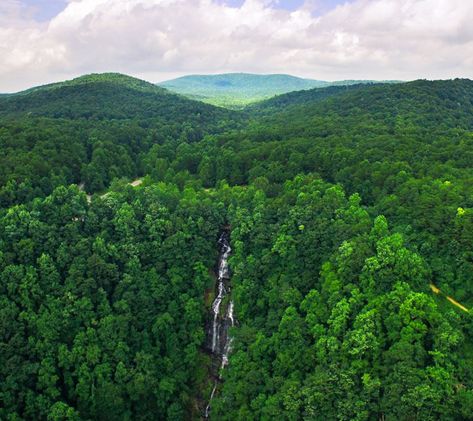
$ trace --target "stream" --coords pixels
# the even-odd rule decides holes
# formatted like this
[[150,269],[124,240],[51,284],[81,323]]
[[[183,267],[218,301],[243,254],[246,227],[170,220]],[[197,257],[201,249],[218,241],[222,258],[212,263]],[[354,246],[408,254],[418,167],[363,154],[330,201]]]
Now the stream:
[[231,351],[232,339],[229,335],[229,328],[235,325],[234,310],[234,304],[231,298],[222,315],[222,304],[229,295],[231,290],[230,281],[230,272],[228,262],[231,252],[228,232],[224,232],[221,236],[218,242],[220,249],[220,255],[218,263],[218,274],[216,290],[217,294],[212,304],[211,311],[211,322],[208,331],[208,340],[207,345],[212,357],[212,371],[214,380],[214,384],[204,415],[207,420],[210,416],[211,404],[221,379],[222,371],[228,363],[228,358]]

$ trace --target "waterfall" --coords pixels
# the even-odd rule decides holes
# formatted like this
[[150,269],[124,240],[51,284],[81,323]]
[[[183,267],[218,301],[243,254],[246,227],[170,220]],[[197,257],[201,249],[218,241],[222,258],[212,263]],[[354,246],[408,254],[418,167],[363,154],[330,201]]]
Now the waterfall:
[[215,382],[215,383],[210,396],[209,402],[206,407],[205,410],[205,418],[209,418],[210,412],[210,406],[216,391],[217,386],[217,382]]
[[[227,334],[227,336],[223,350],[222,356],[221,369],[223,369],[228,363],[228,358],[231,351],[232,338]],[[232,300],[229,303],[225,319],[228,325],[228,327],[233,327],[234,325],[234,319],[233,312],[234,304]]]
[[215,376],[215,382],[209,400],[208,404],[205,409],[205,418],[209,418],[212,401],[217,390],[218,383],[221,379],[222,371],[228,363],[228,358],[231,351],[232,339],[228,333],[229,328],[235,326],[234,309],[234,304],[231,299],[223,316],[220,314],[221,310],[221,305],[225,298],[230,292],[230,272],[228,262],[231,252],[229,241],[228,233],[224,232],[221,236],[218,242],[220,249],[220,256],[218,264],[217,295],[212,304],[212,323],[209,332],[209,349],[211,352],[213,361],[217,363],[215,371],[219,370],[219,374]]
[[212,310],[214,315],[213,319],[212,330],[212,352],[215,353],[216,351],[217,345],[219,341],[220,325],[218,320],[219,316],[220,306],[222,301],[225,296],[225,289],[223,279],[221,282],[219,277],[218,290],[218,294],[214,301],[212,305]]

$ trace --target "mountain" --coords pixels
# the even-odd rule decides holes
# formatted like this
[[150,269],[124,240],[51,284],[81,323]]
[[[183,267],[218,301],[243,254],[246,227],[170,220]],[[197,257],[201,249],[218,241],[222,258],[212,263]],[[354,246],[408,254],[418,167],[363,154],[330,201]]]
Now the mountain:
[[57,82],[45,85],[34,87],[11,95],[23,95],[30,94],[34,92],[45,91],[51,91],[62,88],[76,86],[95,85],[101,83],[107,83],[119,85],[144,92],[164,93],[163,89],[158,88],[154,85],[148,82],[126,75],[118,73],[99,73],[97,74],[89,74],[81,76],[71,80]]
[[372,85],[375,83],[367,82],[365,83],[356,83],[348,85],[335,85],[304,90],[294,91],[281,94],[265,100],[250,104],[247,106],[247,110],[251,112],[255,112],[259,113],[264,112],[272,112],[280,110],[289,110],[291,107],[299,105],[315,104],[331,97],[342,96],[350,92],[360,90]]
[[348,81],[330,82],[308,79],[282,74],[271,74],[267,75],[240,73],[231,73],[216,75],[189,75],[157,84],[179,94],[216,105],[234,108],[242,107],[250,103],[255,102],[288,92],[308,89],[325,87],[333,85],[348,85],[371,82],[367,81]]
[[[135,78],[119,74],[96,74],[83,76],[73,80],[34,88],[23,92],[0,97],[0,122],[3,131],[2,154],[0,158],[0,203],[13,203],[24,198],[51,192],[56,183],[85,183],[85,188],[90,192],[102,190],[117,176],[134,177],[140,172],[140,156],[151,148],[153,144],[171,138],[194,142],[200,140],[205,134],[220,132],[236,124],[242,118],[233,112],[171,93],[165,89]],[[15,194],[11,196],[11,189],[15,190]]]
[[57,118],[82,119],[105,119],[155,118],[171,119],[175,121],[187,121],[191,119],[203,120],[211,115],[227,115],[223,110],[218,110],[209,105],[187,99],[155,85],[126,75],[112,73],[87,75],[68,81],[37,87],[15,94],[0,97],[0,116],[18,116],[26,113],[30,116],[45,116]]
[[269,119],[275,121],[288,119],[295,122],[299,121],[306,129],[315,128],[310,119],[315,117],[330,118],[337,115],[352,126],[345,126],[346,131],[353,131],[368,118],[374,120],[378,119],[378,123],[392,130],[410,125],[420,130],[428,129],[436,133],[454,128],[473,130],[473,81],[466,79],[432,81],[420,80],[398,84],[381,84],[357,85],[342,87],[331,87],[284,94],[252,106],[254,112],[269,116]]

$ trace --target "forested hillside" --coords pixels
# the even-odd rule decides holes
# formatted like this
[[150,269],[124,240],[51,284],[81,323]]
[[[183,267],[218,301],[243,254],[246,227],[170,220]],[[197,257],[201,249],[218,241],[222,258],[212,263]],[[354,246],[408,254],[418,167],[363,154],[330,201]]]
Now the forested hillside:
[[217,204],[202,192],[180,192],[176,187],[162,184],[137,192],[129,190],[87,203],[85,194],[74,187],[58,187],[50,197],[36,200],[31,206],[16,206],[2,215],[0,224],[1,248],[1,309],[0,419],[72,419],[182,419],[190,406],[203,363],[198,350],[204,338],[204,291],[212,284],[208,271],[216,258],[215,239],[224,221]]
[[201,140],[206,133],[217,133],[235,125],[237,116],[228,111],[181,97],[143,81],[119,74],[88,75],[71,81],[36,88],[17,94],[0,97],[0,144],[2,152],[0,159],[0,205],[6,206],[51,193],[54,187],[72,183],[83,184],[88,192],[100,191],[109,186],[113,179],[118,177],[134,177],[142,174],[141,158],[154,144],[194,142]]
[[[210,419],[221,420],[465,420],[473,415],[473,326],[470,309],[473,303],[473,81],[458,80],[325,88],[285,94],[237,113],[191,101],[135,79],[119,75],[93,75],[0,98],[0,353],[0,418],[8,420],[67,420],[202,419],[216,377],[217,390],[211,402]],[[205,342],[215,287],[219,235],[226,229],[230,232],[231,297],[235,315],[228,365],[215,376]],[[145,175],[143,186],[133,188],[122,180]],[[91,202],[75,184],[82,183],[93,195]]]

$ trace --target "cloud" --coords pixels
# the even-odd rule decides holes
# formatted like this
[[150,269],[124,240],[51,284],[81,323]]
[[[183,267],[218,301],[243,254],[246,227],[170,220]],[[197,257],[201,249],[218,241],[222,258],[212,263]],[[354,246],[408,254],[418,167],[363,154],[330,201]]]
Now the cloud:
[[49,22],[36,22],[18,0],[3,0],[0,9],[0,91],[10,92],[37,84],[71,77],[90,72],[119,71],[154,81],[186,73],[214,73],[232,71],[244,71],[266,73],[281,72],[328,80],[349,78],[390,79],[473,77],[473,3],[462,0],[356,0],[343,4],[320,16],[312,13],[322,2],[315,0],[308,1],[298,9],[292,11],[276,9],[272,0],[247,0],[239,7],[233,7],[221,1],[205,0],[69,0],[66,8]]

